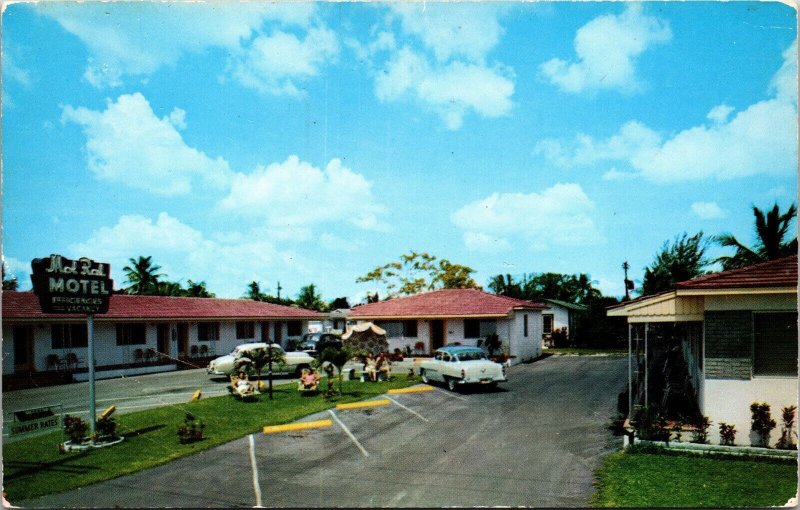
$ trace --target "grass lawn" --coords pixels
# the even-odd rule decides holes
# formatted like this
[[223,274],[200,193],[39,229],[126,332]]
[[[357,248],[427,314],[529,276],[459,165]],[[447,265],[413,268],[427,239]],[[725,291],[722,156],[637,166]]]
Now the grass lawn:
[[[365,383],[345,380],[342,394],[327,400],[320,395],[301,395],[293,384],[274,388],[274,399],[270,401],[265,391],[257,402],[243,402],[226,395],[178,405],[173,405],[117,416],[117,435],[125,435],[125,441],[114,446],[82,452],[58,453],[58,446],[61,436],[60,432],[3,444],[4,486],[9,501],[14,502],[56,492],[60,492],[139,471],[205,450],[261,430],[262,426],[289,423],[307,415],[331,408],[340,403],[357,401],[383,394],[389,389],[406,387],[419,382],[398,374],[391,382]],[[187,412],[205,422],[204,439],[196,443],[183,445],[178,440],[177,427],[182,424]],[[319,388],[327,387],[324,377]]]
[[548,348],[543,350],[543,354],[566,355],[594,355],[598,354],[627,355],[627,349],[607,348],[586,348],[570,347],[568,348]]
[[591,504],[597,507],[760,507],[784,505],[797,491],[797,464],[792,460],[723,458],[671,452],[665,453],[636,447],[626,451],[610,454],[597,473],[597,490]]

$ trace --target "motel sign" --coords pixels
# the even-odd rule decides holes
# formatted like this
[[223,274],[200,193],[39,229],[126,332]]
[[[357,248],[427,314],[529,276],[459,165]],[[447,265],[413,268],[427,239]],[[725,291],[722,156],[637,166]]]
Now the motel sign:
[[110,277],[110,265],[94,261],[86,257],[73,260],[54,254],[47,258],[34,259],[31,264],[33,273],[31,277],[34,291],[38,297],[42,311],[46,313],[102,314],[107,312],[111,293],[113,288],[113,282]]

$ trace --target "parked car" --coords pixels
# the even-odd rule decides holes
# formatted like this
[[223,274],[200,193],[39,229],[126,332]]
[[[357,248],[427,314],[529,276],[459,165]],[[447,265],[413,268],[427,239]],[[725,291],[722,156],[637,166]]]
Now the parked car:
[[316,357],[325,349],[329,347],[340,349],[342,346],[341,336],[330,333],[320,333],[318,332],[305,334],[298,345],[298,349],[307,352],[312,356]]
[[[258,343],[249,343],[238,345],[230,354],[216,358],[209,363],[207,369],[207,373],[211,375],[224,375],[228,376],[234,372],[234,367],[237,361],[244,358],[244,353],[257,350],[266,350],[268,344],[260,342]],[[314,359],[307,353],[299,351],[295,352],[283,352],[282,348],[277,344],[272,344],[273,348],[282,352],[285,358],[285,363],[273,365],[273,373],[292,374],[299,376],[303,369],[309,368]]]
[[452,392],[461,385],[474,384],[484,384],[494,387],[500,382],[507,382],[506,365],[490,361],[484,351],[479,347],[456,346],[445,346],[435,351],[433,358],[424,360],[420,366],[420,374],[424,383],[435,381],[445,383]]

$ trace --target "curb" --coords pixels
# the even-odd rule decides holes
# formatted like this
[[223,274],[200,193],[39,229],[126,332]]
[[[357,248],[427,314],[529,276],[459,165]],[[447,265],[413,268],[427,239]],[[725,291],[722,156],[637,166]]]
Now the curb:
[[434,387],[428,386],[416,386],[412,387],[399,389],[391,389],[387,391],[387,394],[402,394],[419,392],[432,391]]
[[353,409],[382,406],[390,404],[390,401],[386,399],[376,400],[362,402],[358,402],[343,404],[338,404],[335,409],[342,410]]
[[328,419],[315,421],[292,423],[288,424],[271,426],[266,426],[262,429],[264,434],[276,433],[280,432],[302,430],[327,427],[332,426],[332,420]]

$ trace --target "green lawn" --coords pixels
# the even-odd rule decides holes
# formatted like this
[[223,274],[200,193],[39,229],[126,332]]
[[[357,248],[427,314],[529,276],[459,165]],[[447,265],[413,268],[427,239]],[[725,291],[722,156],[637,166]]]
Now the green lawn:
[[607,348],[588,348],[570,347],[568,348],[549,348],[544,350],[542,354],[567,355],[593,355],[600,354],[623,355],[623,354],[627,355],[627,349]]
[[769,459],[760,460],[668,452],[664,453],[637,447],[628,450],[611,454],[597,473],[597,491],[592,501],[594,507],[760,507],[784,505],[795,494],[797,487],[797,464],[793,461]]
[[[78,453],[59,453],[57,446],[62,435],[55,433],[18,441],[3,445],[4,489],[12,502],[67,490],[142,470],[199,452],[261,430],[262,426],[289,423],[307,415],[322,411],[341,403],[357,401],[380,395],[389,389],[406,387],[418,382],[398,374],[392,382],[370,383],[344,381],[344,395],[326,399],[319,395],[307,396],[301,395],[294,385],[275,387],[274,400],[270,401],[265,392],[257,402],[242,402],[228,395],[117,416],[118,433],[125,436],[125,441],[115,446]],[[191,413],[206,423],[203,440],[192,444],[182,445],[178,440],[177,427],[182,424],[186,413]],[[319,388],[326,386],[324,377]]]

